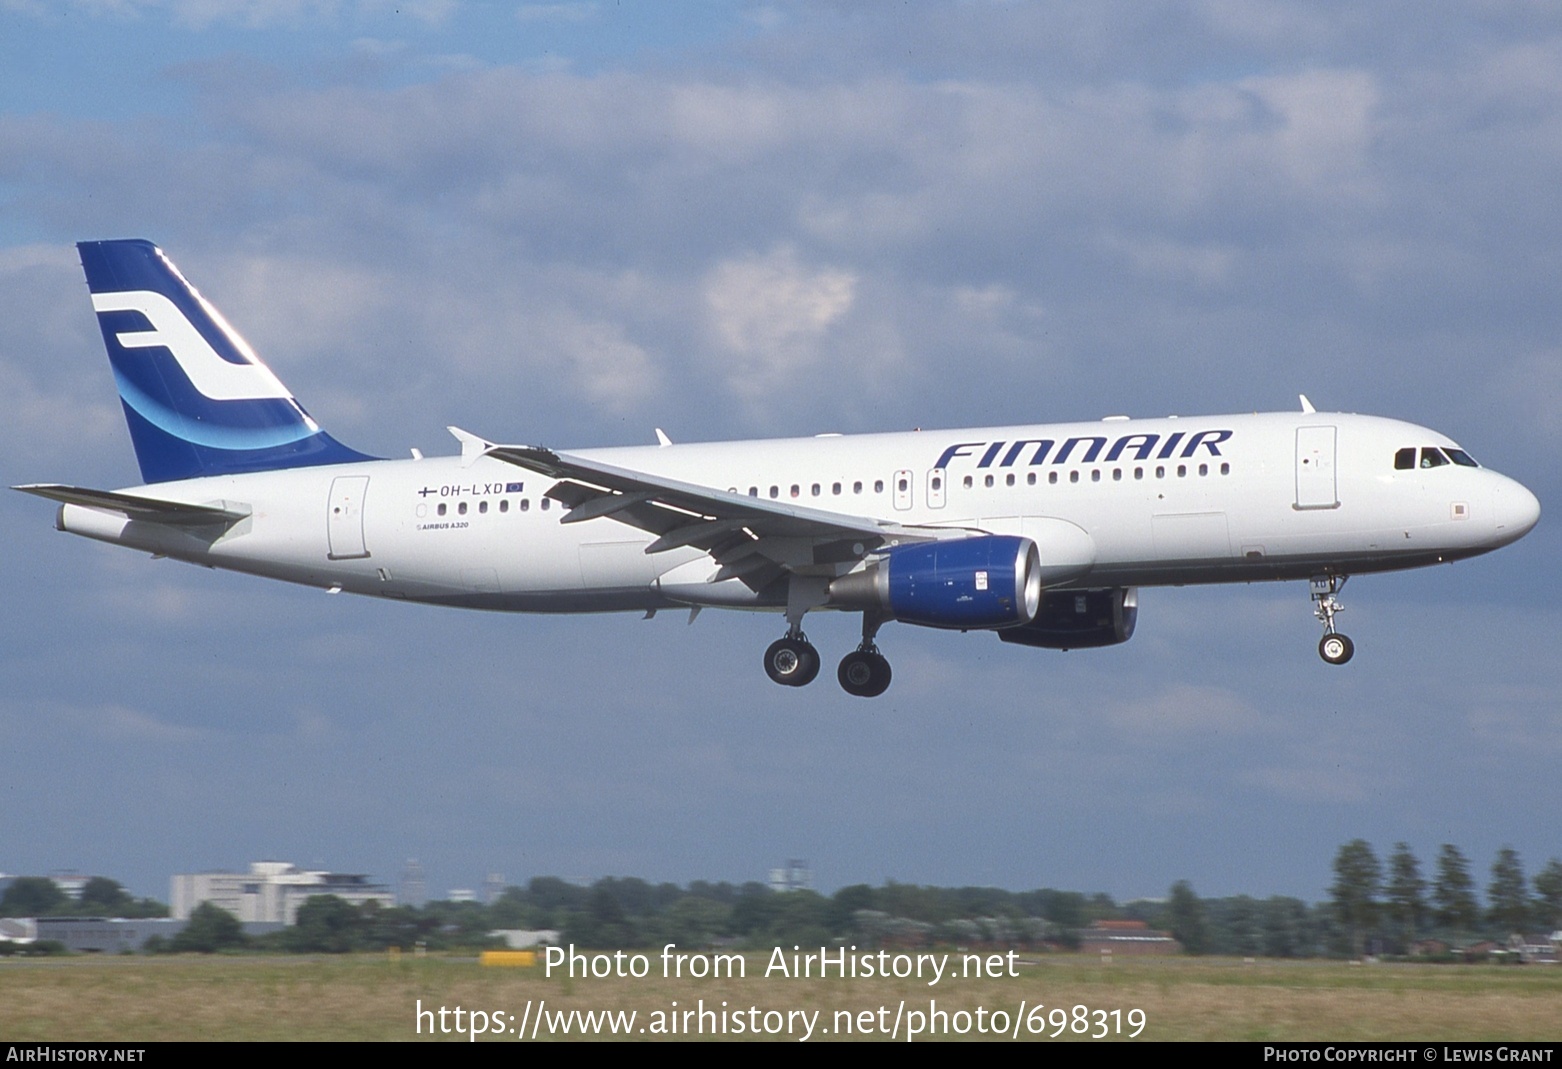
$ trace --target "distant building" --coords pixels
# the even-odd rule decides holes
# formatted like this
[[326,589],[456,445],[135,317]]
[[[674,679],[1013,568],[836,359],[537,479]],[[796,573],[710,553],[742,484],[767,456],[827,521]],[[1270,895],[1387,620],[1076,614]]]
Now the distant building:
[[1555,932],[1548,934],[1515,934],[1510,937],[1509,948],[1518,956],[1520,961],[1526,964],[1557,964],[1562,961],[1558,951],[1562,944],[1562,932]]
[[30,918],[18,918],[0,917],[0,941],[19,943],[30,943],[38,939],[36,921]]
[[79,902],[90,878],[72,870],[53,872],[49,877],[50,881],[73,902]]
[[503,938],[508,949],[517,950],[531,949],[539,946],[560,945],[562,936],[560,930],[544,929],[500,929],[487,933],[492,937]]
[[386,885],[371,883],[368,875],[317,871],[304,871],[287,862],[263,861],[252,863],[248,873],[216,872],[174,875],[171,880],[171,911],[173,919],[186,920],[198,905],[208,901],[232,914],[242,922],[294,924],[300,907],[312,896],[333,895],[357,906],[372,900],[386,907],[395,905],[395,897]]
[[1106,953],[1128,955],[1167,955],[1181,953],[1181,944],[1168,932],[1150,929],[1146,921],[1134,920],[1098,920],[1090,928],[1079,930],[1080,951],[1088,953]]
[[769,884],[772,890],[778,892],[787,892],[810,889],[812,885],[812,875],[806,861],[801,859],[789,859],[784,867],[770,870]]
[[453,903],[475,903],[477,900],[477,895],[475,891],[469,888],[455,888],[449,890],[447,894],[446,900]]
[[425,872],[416,858],[408,860],[401,873],[398,900],[399,905],[417,908],[423,907],[427,898]]
[[139,952],[154,935],[170,940],[185,928],[187,921],[165,918],[132,919],[87,917],[42,917],[30,922],[36,926],[36,939],[58,941],[71,951],[81,953],[113,953]]

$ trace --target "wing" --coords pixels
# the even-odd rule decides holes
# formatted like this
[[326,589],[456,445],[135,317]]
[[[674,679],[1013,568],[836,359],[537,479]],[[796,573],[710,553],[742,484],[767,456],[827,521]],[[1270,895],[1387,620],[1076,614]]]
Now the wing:
[[483,454],[559,481],[546,494],[570,508],[561,521],[568,524],[606,516],[658,536],[645,549],[652,554],[690,545],[708,552],[721,567],[711,582],[738,577],[756,590],[785,573],[830,575],[886,546],[955,536],[967,533],[910,527],[869,517],[857,517],[693,484],[537,447],[491,444]]
[[158,523],[178,527],[229,526],[245,518],[250,513],[220,506],[172,502],[125,493],[90,489],[57,484],[30,484],[11,487],[16,490],[64,503],[84,506],[125,516],[129,519]]

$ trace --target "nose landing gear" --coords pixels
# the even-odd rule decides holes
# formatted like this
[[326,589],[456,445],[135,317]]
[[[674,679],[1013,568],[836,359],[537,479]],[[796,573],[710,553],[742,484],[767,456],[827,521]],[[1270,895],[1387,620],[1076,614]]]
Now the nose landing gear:
[[1321,658],[1329,664],[1340,665],[1347,663],[1354,655],[1354,644],[1349,637],[1336,631],[1334,616],[1344,608],[1335,596],[1348,580],[1348,576],[1314,576],[1310,581],[1311,598],[1315,604],[1313,613],[1326,629],[1318,647]]

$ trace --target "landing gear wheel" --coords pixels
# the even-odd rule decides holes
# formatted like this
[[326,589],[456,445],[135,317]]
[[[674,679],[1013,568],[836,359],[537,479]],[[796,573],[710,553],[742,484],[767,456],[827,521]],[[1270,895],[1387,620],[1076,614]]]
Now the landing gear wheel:
[[881,695],[889,686],[892,676],[891,668],[887,660],[875,650],[857,650],[845,656],[840,663],[837,676],[841,686],[848,694],[861,697],[875,697]]
[[1319,653],[1323,660],[1334,665],[1341,665],[1351,660],[1354,653],[1354,645],[1351,639],[1343,634],[1335,633],[1325,634],[1320,642],[1319,647]]
[[774,682],[788,686],[800,687],[812,682],[819,672],[821,662],[817,649],[805,639],[785,637],[771,644],[765,653],[764,666],[767,673]]

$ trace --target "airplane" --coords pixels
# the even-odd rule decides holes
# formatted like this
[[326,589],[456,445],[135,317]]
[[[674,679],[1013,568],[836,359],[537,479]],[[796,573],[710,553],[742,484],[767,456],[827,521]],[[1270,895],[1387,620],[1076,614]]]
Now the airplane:
[[325,432],[225,319],[150,241],[79,242],[77,246],[145,485],[109,491],[50,483],[14,487],[59,503],[57,529],[164,557],[342,592],[437,605],[517,612],[596,612],[723,608],[782,612],[788,628],[764,653],[764,671],[777,683],[800,688],[817,677],[822,658],[801,627],[812,610],[862,613],[861,643],[839,662],[838,681],[849,694],[870,698],[886,691],[893,673],[875,638],[887,621],[940,629],[991,631],[1008,644],[1063,650],[1116,645],[1135,633],[1139,587],[1305,579],[1323,633],[1318,653],[1334,666],[1351,661],[1355,644],[1335,626],[1347,577],[1449,562],[1488,552],[1518,540],[1539,522],[1539,500],[1519,482],[1483,467],[1446,435],[1392,418],[1316,411],[1303,394],[1300,412],[1145,419],[769,440],[675,444],[658,428],[656,445],[568,451],[493,442],[453,426],[459,455],[382,460],[350,449]]

